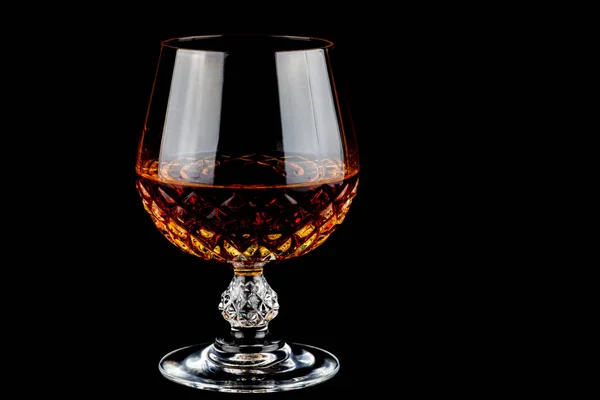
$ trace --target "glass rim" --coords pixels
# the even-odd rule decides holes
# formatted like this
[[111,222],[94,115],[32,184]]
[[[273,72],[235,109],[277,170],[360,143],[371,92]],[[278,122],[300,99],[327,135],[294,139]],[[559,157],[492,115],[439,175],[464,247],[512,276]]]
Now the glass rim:
[[187,47],[181,43],[195,41],[197,44],[203,40],[219,38],[229,38],[233,39],[238,38],[253,38],[264,39],[268,38],[290,40],[296,42],[306,42],[307,46],[300,46],[299,48],[289,49],[272,50],[273,53],[286,52],[305,51],[323,49],[328,49],[334,47],[334,42],[328,39],[312,36],[303,36],[272,34],[247,34],[225,33],[223,34],[197,35],[174,37],[160,41],[161,46],[178,50],[183,50],[203,52],[210,52],[229,53],[230,51],[224,49],[222,50],[195,48]]

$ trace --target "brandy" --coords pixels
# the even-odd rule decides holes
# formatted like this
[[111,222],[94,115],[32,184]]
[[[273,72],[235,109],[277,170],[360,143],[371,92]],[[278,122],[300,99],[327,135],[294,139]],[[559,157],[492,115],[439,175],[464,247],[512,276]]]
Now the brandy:
[[321,245],[344,219],[357,192],[358,180],[357,171],[346,171],[342,162],[327,159],[317,161],[301,156],[270,156],[252,154],[236,157],[217,156],[186,157],[160,162],[153,160],[138,163],[137,170],[139,176],[136,186],[144,207],[161,233],[173,244],[185,252],[206,260],[229,261],[252,265],[272,260],[282,260],[306,254]]

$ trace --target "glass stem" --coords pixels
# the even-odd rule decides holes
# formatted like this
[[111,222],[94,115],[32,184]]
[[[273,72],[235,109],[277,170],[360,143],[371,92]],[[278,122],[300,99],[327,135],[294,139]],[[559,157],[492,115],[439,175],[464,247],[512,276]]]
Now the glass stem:
[[230,339],[240,343],[248,343],[265,337],[268,333],[268,324],[278,313],[279,305],[276,293],[268,284],[263,274],[263,267],[265,263],[249,264],[232,262],[234,272],[234,276],[228,287],[222,294],[219,309],[224,317],[231,325]]

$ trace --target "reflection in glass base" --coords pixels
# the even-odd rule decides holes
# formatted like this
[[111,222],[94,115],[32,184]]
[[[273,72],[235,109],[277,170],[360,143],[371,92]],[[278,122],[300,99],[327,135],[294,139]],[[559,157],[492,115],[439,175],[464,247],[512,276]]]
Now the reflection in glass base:
[[195,388],[223,392],[242,392],[253,393],[287,391],[311,386],[325,381],[333,377],[339,369],[339,361],[334,355],[321,349],[304,344],[278,342],[271,346],[249,352],[228,351],[227,346],[221,346],[218,341],[214,343],[206,343],[182,348],[165,355],[159,364],[160,372],[171,381]]

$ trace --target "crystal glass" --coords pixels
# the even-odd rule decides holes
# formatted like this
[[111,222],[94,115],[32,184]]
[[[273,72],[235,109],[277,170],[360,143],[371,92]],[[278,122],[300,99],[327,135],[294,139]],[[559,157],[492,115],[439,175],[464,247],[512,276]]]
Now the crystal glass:
[[359,164],[356,142],[347,108],[340,105],[334,78],[333,42],[317,38],[262,35],[213,35],[169,39],[161,43],[159,61],[136,161],[137,180],[136,186],[145,209],[160,232],[178,249],[210,265],[210,260],[232,266],[233,278],[222,294],[218,308],[231,327],[230,333],[209,343],[196,344],[169,352],[159,363],[160,372],[171,381],[201,389],[230,392],[267,392],[297,389],[320,383],[334,376],[339,368],[339,360],[327,351],[305,344],[289,343],[270,334],[268,324],[280,311],[278,297],[263,275],[265,265],[304,255],[320,246],[342,223],[357,192]]

